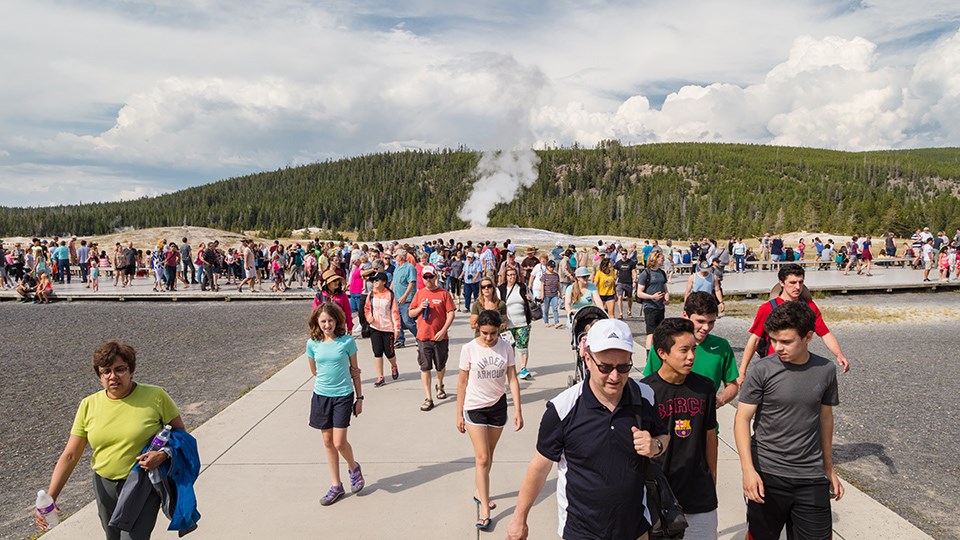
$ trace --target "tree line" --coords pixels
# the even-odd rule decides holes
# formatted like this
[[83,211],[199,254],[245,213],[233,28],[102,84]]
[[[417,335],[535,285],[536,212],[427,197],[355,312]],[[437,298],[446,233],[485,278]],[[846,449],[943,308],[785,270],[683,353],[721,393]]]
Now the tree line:
[[[491,226],[537,227],[574,235],[611,234],[646,237],[753,236],[769,231],[824,230],[842,234],[877,234],[891,230],[902,236],[920,225],[937,230],[960,226],[960,148],[864,152],[857,153],[789,147],[704,143],[678,143],[625,146],[615,141],[605,141],[590,149],[575,147],[541,150],[538,180],[509,203],[498,205],[490,214]],[[329,230],[358,232],[361,238],[395,238],[436,233],[468,226],[456,215],[472,189],[479,152],[451,150],[380,153],[242,176],[159,196],[130,201],[31,208],[0,207],[0,236],[97,235],[125,227],[144,228],[189,224],[233,231],[258,230],[267,236],[286,236],[291,230],[312,226]]]

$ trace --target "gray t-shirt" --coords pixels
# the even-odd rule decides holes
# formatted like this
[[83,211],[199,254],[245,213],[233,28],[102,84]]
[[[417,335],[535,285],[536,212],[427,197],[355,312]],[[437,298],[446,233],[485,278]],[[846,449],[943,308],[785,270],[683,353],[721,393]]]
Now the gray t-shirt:
[[801,365],[789,364],[772,355],[751,363],[738,398],[741,403],[758,405],[754,419],[751,449],[755,468],[760,472],[788,478],[805,479],[823,478],[824,474],[822,451],[820,440],[820,405],[839,405],[836,369],[833,362],[811,353],[808,363]]
[[[662,270],[653,270],[645,269],[638,275],[637,284],[639,291],[639,287],[645,287],[643,292],[647,294],[655,294],[666,290],[667,278],[665,274]],[[662,300],[660,301],[647,299],[643,299],[643,308],[664,310],[665,306]],[[649,285],[646,285],[646,281],[649,272]]]

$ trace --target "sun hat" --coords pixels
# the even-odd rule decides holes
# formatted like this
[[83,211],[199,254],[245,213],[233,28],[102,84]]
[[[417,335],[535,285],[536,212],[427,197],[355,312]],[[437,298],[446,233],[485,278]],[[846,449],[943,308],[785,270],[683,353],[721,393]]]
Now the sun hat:
[[599,352],[611,349],[617,349],[634,353],[634,344],[631,331],[628,325],[623,321],[616,319],[603,319],[594,323],[588,332],[587,337],[587,346],[591,352]]
[[578,267],[575,272],[575,277],[588,277],[590,276],[590,272],[588,268],[586,267]]
[[325,286],[334,281],[338,279],[346,282],[344,278],[331,269],[328,269],[322,273],[321,278],[322,285]]

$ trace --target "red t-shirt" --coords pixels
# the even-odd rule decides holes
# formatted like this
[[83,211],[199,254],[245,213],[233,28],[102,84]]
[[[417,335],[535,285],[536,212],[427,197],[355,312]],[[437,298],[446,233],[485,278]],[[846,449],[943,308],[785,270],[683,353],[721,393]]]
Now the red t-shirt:
[[[767,317],[769,316],[773,309],[769,302],[764,302],[758,310],[753,323],[749,330],[750,333],[762,338],[765,334],[764,329],[764,325]],[[830,332],[822,319],[822,315],[815,303],[812,301],[807,301],[807,305],[813,310],[816,316],[815,325],[815,333],[822,337]],[[763,356],[766,356],[774,353],[772,344]],[[776,301],[778,306],[786,302],[781,298],[777,296]]]
[[[424,321],[422,311],[416,322],[417,328],[416,338],[421,341],[433,341],[436,335],[445,325],[448,312],[454,312],[456,308],[451,295],[444,289],[438,288],[433,291],[422,289],[417,290],[411,302],[411,308],[420,306],[421,302],[425,299],[429,301],[429,320]],[[449,333],[442,339],[449,340]]]

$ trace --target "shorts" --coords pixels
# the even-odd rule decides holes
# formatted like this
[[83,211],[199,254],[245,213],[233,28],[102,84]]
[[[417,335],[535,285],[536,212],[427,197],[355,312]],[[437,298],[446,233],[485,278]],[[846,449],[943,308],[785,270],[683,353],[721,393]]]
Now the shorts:
[[370,340],[374,357],[382,358],[385,354],[387,358],[395,358],[394,343],[394,332],[386,332],[371,328]]
[[665,309],[659,308],[652,308],[644,306],[643,310],[646,329],[646,334],[650,335],[661,324],[665,317]]
[[929,270],[933,269],[934,264],[932,260],[924,260],[924,268],[925,270]]
[[244,271],[244,277],[247,279],[255,279],[256,277],[256,270],[253,268],[245,268]]
[[435,368],[437,372],[445,369],[449,354],[449,340],[433,341],[424,341],[418,340],[418,364],[422,372],[427,372]]
[[471,425],[501,428],[505,426],[507,419],[507,403],[506,394],[503,394],[499,400],[491,406],[470,410],[465,410],[463,414],[465,422]]
[[617,296],[613,295],[600,295],[600,298],[603,303],[615,301]]
[[136,272],[136,266],[134,265],[131,265],[124,267],[124,271],[127,276],[135,276]]
[[615,286],[616,295],[622,297],[632,298],[633,288],[631,284],[617,282]]
[[525,325],[525,326],[510,328],[508,329],[514,339],[513,347],[517,353],[526,354],[529,348],[529,344],[531,325]]
[[832,518],[829,493],[830,483],[827,478],[807,479],[795,479],[766,474],[761,474],[765,495],[763,505],[747,500],[747,520],[749,535],[753,540],[778,540],[782,529],[786,526],[790,531],[789,535],[796,540],[813,540],[830,539],[832,534]]
[[322,430],[337,428],[346,429],[350,424],[350,418],[353,412],[354,394],[352,393],[346,396],[340,396],[334,397],[322,396],[314,393],[311,402],[311,408],[309,422],[310,427]]
[[685,517],[687,521],[688,525],[684,532],[683,540],[717,540],[718,536],[718,512],[715,508],[713,511],[700,513],[685,513]]

